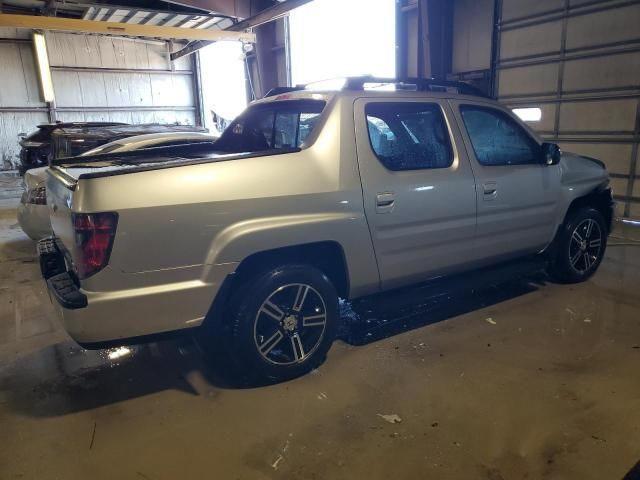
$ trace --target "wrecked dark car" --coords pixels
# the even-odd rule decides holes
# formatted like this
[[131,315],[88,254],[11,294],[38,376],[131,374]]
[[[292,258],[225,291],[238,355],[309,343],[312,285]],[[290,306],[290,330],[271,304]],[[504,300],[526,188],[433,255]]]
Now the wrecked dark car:
[[26,170],[49,165],[53,159],[67,157],[77,156],[89,150],[113,141],[139,135],[159,133],[186,132],[206,132],[205,128],[175,124],[146,124],[132,125],[123,123],[107,122],[71,122],[39,125],[37,131],[23,138],[20,142],[21,147],[19,171],[22,176]]
[[89,150],[113,141],[134,136],[159,133],[188,132],[206,132],[205,128],[186,125],[172,124],[142,124],[138,125],[121,125],[106,127],[95,127],[65,128],[56,130],[52,136],[54,158],[75,157]]
[[52,135],[54,131],[67,128],[81,128],[108,127],[122,125],[126,125],[125,123],[115,122],[54,122],[56,123],[42,124],[37,126],[37,130],[29,134],[21,134],[19,144],[21,148],[18,167],[20,175],[32,168],[47,166],[53,157],[52,140]]

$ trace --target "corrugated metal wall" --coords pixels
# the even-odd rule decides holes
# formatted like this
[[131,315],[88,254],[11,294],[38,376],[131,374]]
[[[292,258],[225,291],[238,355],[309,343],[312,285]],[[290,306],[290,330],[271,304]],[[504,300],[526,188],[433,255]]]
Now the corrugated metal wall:
[[[54,115],[59,121],[120,121],[130,123],[175,123],[195,125],[200,123],[198,95],[193,68],[194,56],[188,56],[171,63],[168,58],[168,43],[115,37],[47,32],[46,37],[56,100]],[[0,91],[0,168],[10,168],[16,164],[19,151],[18,134],[32,132],[38,124],[49,122],[49,108],[41,100],[30,30],[0,28],[0,65],[2,69],[2,87]]]
[[638,146],[640,141],[640,1],[538,0],[502,0],[498,47],[497,94],[500,100],[512,106],[541,107],[543,114],[542,121],[530,124],[546,138],[559,143],[563,149],[599,158],[606,162],[612,177],[612,186],[619,203],[619,214],[640,218],[640,155]]
[[48,118],[45,104],[40,101],[40,97],[33,51],[28,32],[9,28],[0,28],[0,65],[2,69],[2,86],[0,90],[0,169],[9,168],[15,163],[19,150],[18,143],[18,134],[32,131],[37,124],[46,122]]
[[126,38],[69,34],[49,32],[46,37],[56,99],[57,120],[66,121],[121,121],[129,123],[168,123],[195,124],[197,120],[192,67],[192,56],[184,57],[170,65],[167,54],[166,42],[135,40]]

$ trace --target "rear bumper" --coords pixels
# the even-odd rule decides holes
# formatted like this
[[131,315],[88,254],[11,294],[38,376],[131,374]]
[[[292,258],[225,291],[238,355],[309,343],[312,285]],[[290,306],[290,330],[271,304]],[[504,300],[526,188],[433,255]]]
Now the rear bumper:
[[71,273],[66,271],[66,266],[63,255],[59,250],[53,237],[48,237],[39,241],[37,245],[37,252],[39,257],[41,272],[50,293],[63,308],[70,310],[74,310],[84,308],[88,306],[87,296],[81,292],[77,280],[73,277]]
[[[108,343],[129,343],[132,339],[199,326],[205,318],[220,287],[227,275],[235,270],[236,264],[217,265],[212,269],[214,274],[210,281],[205,282],[198,280],[182,281],[151,286],[100,292],[85,290],[73,273],[67,270],[63,255],[52,236],[38,242],[41,271],[65,329],[74,340],[82,345],[100,345]],[[110,270],[97,275],[114,275],[126,285],[129,275]]]

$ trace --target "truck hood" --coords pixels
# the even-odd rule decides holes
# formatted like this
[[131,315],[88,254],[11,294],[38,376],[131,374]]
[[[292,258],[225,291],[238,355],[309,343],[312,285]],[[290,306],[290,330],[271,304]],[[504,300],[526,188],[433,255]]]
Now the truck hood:
[[561,184],[568,185],[599,184],[608,182],[609,176],[604,163],[599,160],[569,152],[563,152],[560,163],[561,173]]

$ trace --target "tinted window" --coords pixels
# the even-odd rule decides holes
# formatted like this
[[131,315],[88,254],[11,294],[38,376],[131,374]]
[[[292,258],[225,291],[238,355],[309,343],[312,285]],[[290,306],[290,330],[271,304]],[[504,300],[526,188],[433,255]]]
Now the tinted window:
[[513,119],[503,112],[495,109],[475,106],[461,106],[462,117],[479,163],[488,166],[513,165],[539,163],[540,147],[536,141]]
[[225,130],[215,145],[215,150],[232,153],[238,153],[279,149],[299,148],[313,129],[319,116],[325,107],[325,101],[307,100],[291,100],[293,101],[271,102],[250,107]]
[[450,167],[454,159],[448,131],[441,108],[436,104],[426,104],[410,102],[402,103],[371,103],[366,106],[366,114],[369,136],[372,148],[383,165],[390,170],[406,170],[440,168]]

